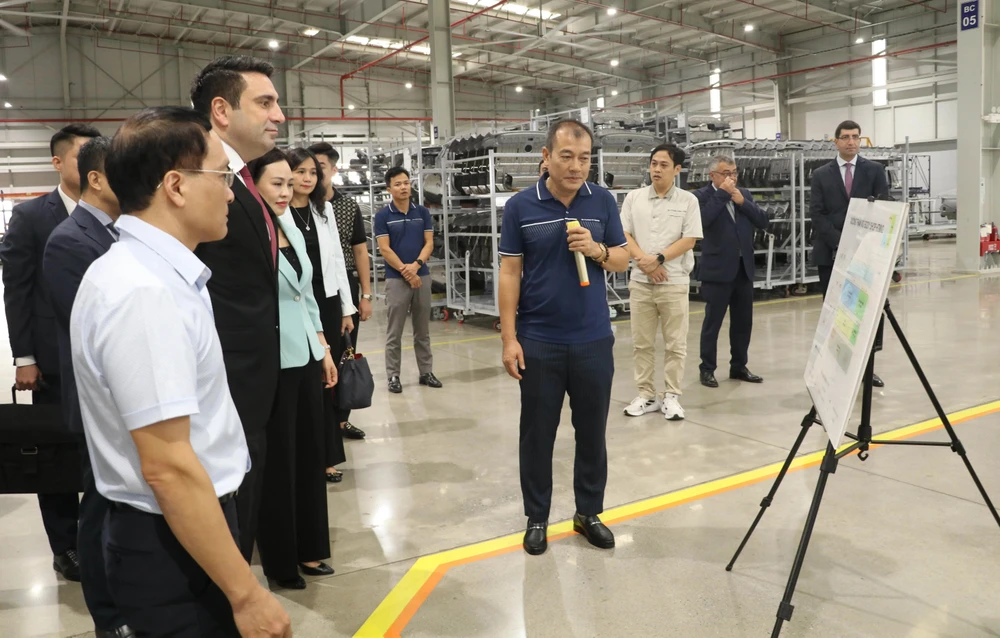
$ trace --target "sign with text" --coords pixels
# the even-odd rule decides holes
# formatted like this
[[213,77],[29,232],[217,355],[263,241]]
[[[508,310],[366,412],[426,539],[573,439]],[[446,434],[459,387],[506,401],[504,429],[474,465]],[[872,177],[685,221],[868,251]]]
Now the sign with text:
[[979,0],[972,0],[960,3],[960,27],[961,31],[974,29],[979,27]]

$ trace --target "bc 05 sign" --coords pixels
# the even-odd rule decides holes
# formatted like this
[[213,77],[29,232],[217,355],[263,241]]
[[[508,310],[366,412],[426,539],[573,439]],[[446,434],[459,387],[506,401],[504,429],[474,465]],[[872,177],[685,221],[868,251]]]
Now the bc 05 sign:
[[979,27],[979,0],[972,0],[960,4],[960,30],[965,30],[974,29]]

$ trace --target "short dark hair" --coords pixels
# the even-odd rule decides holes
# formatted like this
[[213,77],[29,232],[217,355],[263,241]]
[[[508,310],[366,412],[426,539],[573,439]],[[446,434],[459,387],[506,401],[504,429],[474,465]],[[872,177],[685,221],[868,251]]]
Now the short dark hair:
[[217,97],[222,97],[235,109],[240,109],[240,98],[248,85],[242,74],[247,73],[259,73],[271,78],[274,71],[274,66],[267,61],[249,56],[224,56],[217,58],[204,67],[195,77],[191,85],[190,98],[194,109],[206,116],[210,114],[212,101]]
[[100,136],[101,134],[97,129],[89,125],[83,124],[70,124],[59,130],[50,140],[50,151],[52,157],[60,156],[67,151],[63,148],[66,143],[73,144],[76,138],[95,138]]
[[201,168],[209,147],[208,134],[212,127],[208,117],[191,108],[174,106],[162,106],[144,109],[127,120],[113,137],[109,153],[105,161],[105,172],[111,187],[118,199],[122,213],[129,214],[147,209],[164,176],[170,171],[187,169],[196,170]]
[[263,173],[265,168],[271,164],[283,161],[289,162],[286,152],[276,147],[275,147],[260,157],[253,160],[247,164],[248,170],[251,176],[252,181],[257,182]]
[[543,159],[539,161],[537,169],[540,171],[545,162],[545,160]]
[[80,177],[80,190],[81,194],[87,191],[89,186],[89,174],[94,171],[105,174],[105,162],[111,146],[111,138],[104,136],[98,136],[91,139],[81,147],[78,157],[78,166]]
[[592,145],[594,136],[590,128],[577,120],[571,119],[563,119],[552,124],[548,130],[545,146],[550,152],[554,151],[554,146],[557,133],[564,128],[568,128],[572,130],[572,138],[579,139],[585,135],[590,138]]
[[409,179],[410,173],[406,169],[401,166],[396,166],[387,170],[385,174],[385,183],[388,187],[394,178],[400,175],[406,175]]
[[315,155],[323,155],[327,157],[332,164],[336,164],[340,158],[339,154],[332,145],[326,142],[317,142],[307,148]]
[[858,130],[860,135],[861,130],[861,126],[854,121],[850,120],[845,120],[839,124],[836,128],[835,134],[835,138],[839,138],[841,134],[842,130]]
[[658,145],[652,150],[650,156],[650,163],[658,152],[667,152],[675,166],[682,166],[686,158],[686,155],[684,151],[674,144],[668,143]]
[[317,209],[321,217],[326,218],[325,209],[326,197],[326,188],[323,186],[325,177],[322,169],[316,156],[310,149],[298,147],[289,149],[286,154],[290,166],[293,172],[307,159],[311,159],[314,163],[316,171],[317,179],[316,183],[312,191],[309,195],[309,200]]

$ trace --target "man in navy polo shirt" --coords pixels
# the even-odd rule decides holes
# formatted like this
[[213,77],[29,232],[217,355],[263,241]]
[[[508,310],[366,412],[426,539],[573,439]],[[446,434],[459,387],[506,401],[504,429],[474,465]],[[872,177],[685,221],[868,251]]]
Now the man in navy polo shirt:
[[[622,272],[628,268],[629,256],[616,201],[605,189],[585,181],[591,166],[592,133],[584,124],[571,120],[562,120],[550,127],[543,155],[549,169],[534,186],[519,193],[506,202],[500,243],[501,265],[499,295],[504,365],[509,375],[520,381],[521,397],[520,434],[520,476],[525,512],[528,522],[523,544],[526,552],[535,555],[545,552],[552,488],[552,455],[564,397],[569,395],[576,441],[574,483],[576,506],[573,528],[597,548],[614,548],[614,535],[600,520],[607,477],[606,426],[614,368],[612,332],[603,271]],[[581,285],[576,264],[577,253],[584,255],[590,286]],[[580,227],[569,229],[566,223],[578,220]]]
[[438,389],[443,386],[432,372],[433,361],[430,344],[429,327],[431,303],[431,280],[426,262],[433,250],[433,223],[428,209],[410,201],[411,188],[408,170],[396,166],[386,172],[385,180],[392,197],[390,204],[377,212],[373,224],[373,232],[386,265],[386,296],[388,314],[385,358],[389,392],[401,393],[400,371],[401,365],[401,340],[407,314],[411,314],[414,337],[414,348],[420,375],[419,384]]

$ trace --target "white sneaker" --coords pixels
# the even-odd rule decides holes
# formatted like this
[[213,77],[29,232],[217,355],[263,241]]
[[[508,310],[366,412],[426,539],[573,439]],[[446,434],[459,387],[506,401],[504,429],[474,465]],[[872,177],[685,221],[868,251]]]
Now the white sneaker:
[[683,420],[685,417],[684,411],[679,402],[678,395],[670,393],[665,393],[661,410],[667,420],[675,421],[678,420]]
[[656,397],[647,400],[639,396],[634,399],[628,407],[624,408],[623,413],[629,416],[641,416],[645,414],[657,411],[661,408],[661,403],[660,399]]

